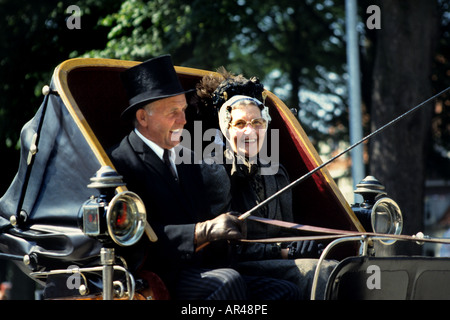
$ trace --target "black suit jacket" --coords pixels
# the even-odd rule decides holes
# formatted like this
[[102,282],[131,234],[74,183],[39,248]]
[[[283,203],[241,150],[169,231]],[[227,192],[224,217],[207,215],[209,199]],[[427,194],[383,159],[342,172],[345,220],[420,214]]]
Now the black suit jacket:
[[[143,199],[147,210],[147,218],[151,226],[156,232],[159,240],[155,243],[151,243],[144,237],[136,247],[122,249],[124,256],[128,256],[132,264],[140,263],[139,258],[143,258],[142,253],[146,254],[146,267],[158,273],[164,280],[170,284],[178,271],[185,266],[204,266],[204,257],[200,254],[195,254],[194,237],[195,223],[211,219],[210,207],[205,198],[205,188],[202,177],[200,165],[182,163],[177,166],[179,184],[174,180],[168,168],[158,156],[133,131],[120,142],[120,144],[109,151],[110,158],[119,174],[123,176],[124,181],[127,185],[128,190],[135,192]],[[181,152],[188,152],[192,155],[190,150],[183,148]],[[130,256],[130,252],[134,252],[134,256]]]

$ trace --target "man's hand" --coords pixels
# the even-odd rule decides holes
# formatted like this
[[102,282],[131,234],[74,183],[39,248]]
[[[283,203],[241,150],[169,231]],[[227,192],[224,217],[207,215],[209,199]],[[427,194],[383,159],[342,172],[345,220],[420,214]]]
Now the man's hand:
[[224,213],[211,220],[208,220],[204,222],[197,223],[195,227],[195,236],[197,248],[198,247],[208,242],[220,240],[234,240],[238,239],[245,238],[246,228],[246,222],[233,215],[230,213]]

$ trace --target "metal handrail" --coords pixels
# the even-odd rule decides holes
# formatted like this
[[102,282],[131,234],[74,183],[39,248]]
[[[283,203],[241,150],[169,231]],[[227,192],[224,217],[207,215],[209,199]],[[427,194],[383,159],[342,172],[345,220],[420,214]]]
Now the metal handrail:
[[[103,266],[98,266],[96,267],[75,268],[67,269],[59,269],[47,271],[43,271],[33,272],[29,274],[32,277],[37,278],[42,277],[46,277],[51,275],[64,274],[73,274],[78,273],[83,279],[87,288],[87,279],[83,273],[103,272]],[[132,274],[125,268],[121,266],[117,265],[113,265],[113,270],[124,272],[126,277],[127,287],[127,291],[128,299],[131,300],[134,298],[135,288],[136,287],[135,280]]]

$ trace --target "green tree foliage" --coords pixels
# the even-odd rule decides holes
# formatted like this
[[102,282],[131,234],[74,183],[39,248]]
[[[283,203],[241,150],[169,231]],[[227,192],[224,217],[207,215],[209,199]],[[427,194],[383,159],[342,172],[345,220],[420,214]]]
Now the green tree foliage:
[[119,11],[109,15],[100,21],[101,25],[110,28],[106,49],[89,51],[85,56],[90,56],[134,60],[141,60],[167,53],[171,54],[175,64],[180,64],[207,69],[213,69],[228,61],[228,47],[239,31],[232,22],[232,12],[236,10],[237,6],[234,1],[212,1],[200,0],[188,2],[177,0],[159,0],[151,1],[127,0],[122,3]]

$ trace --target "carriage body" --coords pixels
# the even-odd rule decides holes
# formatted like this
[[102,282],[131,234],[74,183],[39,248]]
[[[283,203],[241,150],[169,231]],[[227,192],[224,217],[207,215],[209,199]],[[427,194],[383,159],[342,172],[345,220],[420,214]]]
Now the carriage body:
[[[89,198],[98,196],[98,190],[88,186],[99,169],[107,167],[115,169],[105,151],[121,140],[131,129],[119,116],[128,103],[119,75],[124,70],[140,62],[88,58],[66,60],[55,69],[50,85],[51,91],[45,96],[44,101],[34,117],[24,127],[21,134],[21,157],[18,171],[10,187],[0,200],[0,251],[3,256],[15,260],[20,269],[38,282],[46,286],[49,278],[57,279],[52,283],[66,288],[69,279],[82,281],[70,290],[64,290],[64,297],[80,298],[105,296],[104,272],[106,268],[113,268],[118,275],[117,286],[122,288],[122,298],[140,298],[137,294],[141,275],[147,280],[147,297],[166,298],[165,293],[157,293],[164,286],[153,273],[135,275],[128,270],[125,261],[117,264],[105,261],[105,246],[108,250],[116,244],[88,234],[80,222],[80,210]],[[307,225],[362,233],[364,228],[325,167],[292,190],[294,219],[299,225]],[[291,178],[300,177],[322,164],[320,157],[297,119],[288,108],[276,95],[267,91],[266,101],[272,120],[270,127],[278,131],[279,160],[286,168]],[[175,67],[184,89],[192,89],[203,76],[213,72],[183,67]],[[359,243],[355,245],[345,246],[334,249],[333,256],[342,259],[359,255]],[[195,112],[190,113],[187,107],[187,129],[196,121],[202,121]],[[144,236],[156,241],[150,225],[146,225]],[[124,185],[115,186],[116,193],[133,192]],[[212,129],[205,120],[202,130]],[[154,288],[148,288],[150,282]]]

